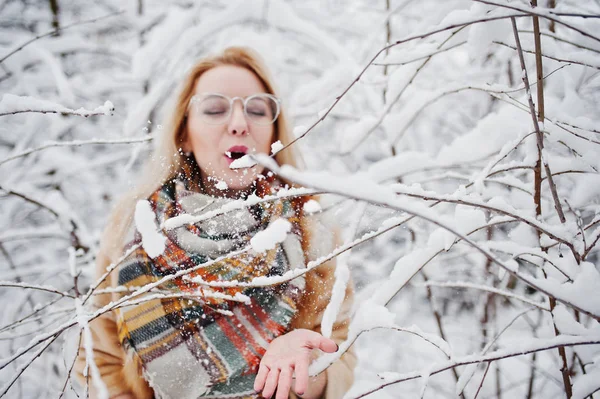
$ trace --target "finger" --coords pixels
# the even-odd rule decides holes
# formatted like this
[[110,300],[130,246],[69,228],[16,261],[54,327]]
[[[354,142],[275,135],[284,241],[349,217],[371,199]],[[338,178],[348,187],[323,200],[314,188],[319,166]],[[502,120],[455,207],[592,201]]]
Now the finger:
[[265,382],[264,388],[262,392],[263,397],[268,398],[272,396],[276,389],[280,371],[276,368],[274,368],[270,370]]
[[318,348],[327,353],[332,353],[337,351],[338,349],[338,345],[332,340],[328,338],[322,337],[321,338]]
[[260,392],[263,388],[265,384],[265,382],[269,372],[269,368],[262,362],[261,362],[254,384],[254,389],[256,392]]
[[287,367],[282,369],[279,375],[276,399],[288,399],[289,392],[291,387],[292,379],[292,371],[291,367]]
[[308,384],[308,377],[309,379],[308,373],[309,361],[308,357],[303,357],[297,361],[295,367],[295,376],[296,380],[295,385],[295,389],[296,393],[300,395],[304,394],[307,388]]

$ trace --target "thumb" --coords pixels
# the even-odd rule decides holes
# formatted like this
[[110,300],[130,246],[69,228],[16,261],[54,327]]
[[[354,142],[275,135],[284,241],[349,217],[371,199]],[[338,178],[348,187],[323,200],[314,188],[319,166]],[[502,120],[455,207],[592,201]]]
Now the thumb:
[[319,349],[327,353],[333,353],[337,351],[339,347],[338,346],[333,340],[328,338],[322,337],[319,345]]

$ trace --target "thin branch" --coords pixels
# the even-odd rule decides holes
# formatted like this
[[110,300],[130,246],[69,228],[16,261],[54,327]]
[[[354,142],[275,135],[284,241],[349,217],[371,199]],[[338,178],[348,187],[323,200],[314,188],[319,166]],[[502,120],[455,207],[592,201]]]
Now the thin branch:
[[[52,301],[39,308],[35,310],[31,313],[14,322],[12,322],[0,328],[0,333],[12,329],[17,328],[21,324],[25,323],[27,320],[32,318],[43,310],[54,304],[65,297],[57,297]],[[39,317],[46,317],[43,315]]]
[[[426,286],[426,292],[429,303],[435,318],[438,329],[440,333],[441,338],[445,341],[447,341],[445,332],[443,327],[442,318],[437,308],[433,302],[433,294],[430,286]],[[461,380],[457,370],[453,368],[452,372],[455,379],[457,383]],[[426,283],[429,281],[428,277],[424,270],[421,270],[421,273]],[[461,391],[460,396],[464,399],[464,395]]]
[[[67,378],[66,376],[65,382],[62,388],[61,393],[57,399],[61,399],[64,395],[65,394],[67,385],[71,379],[71,375],[77,360],[78,356],[76,353],[69,369],[67,373]],[[81,345],[83,333],[81,329],[79,333],[78,343],[76,347],[80,348]]]
[[[588,64],[586,63],[569,59],[565,59],[552,56],[545,54],[541,54],[545,58],[551,59],[555,61],[571,64],[575,64],[584,66],[600,70],[600,66]],[[501,42],[497,41],[493,41],[493,43],[515,50],[517,50],[517,48],[508,44]],[[535,51],[528,50],[522,49],[524,53],[535,54]]]
[[[600,37],[595,36],[575,26],[541,12],[534,10],[536,9],[522,7],[515,5],[503,3],[498,3],[487,0],[473,0],[473,1],[485,4],[522,12],[530,16],[535,16],[544,18],[575,31],[579,33],[584,36],[594,40],[600,42]],[[510,18],[515,18],[511,16]]]
[[[555,263],[551,261],[548,257],[541,254],[538,254],[530,252],[523,252],[514,255],[512,256],[516,259],[520,258],[526,261],[528,261],[521,256],[526,255],[535,256],[540,258],[551,265],[566,278],[568,282],[573,282],[573,279]],[[531,263],[531,260],[527,262]]]
[[292,145],[296,142],[304,137],[325,119],[337,104],[362,77],[379,56],[391,48],[414,40],[421,39],[449,30],[460,28],[476,24],[505,19],[512,17],[522,17],[526,16],[521,13],[509,14],[499,16],[489,17],[468,21],[461,23],[453,24],[424,33],[407,37],[385,46],[378,51],[350,84],[343,91],[340,95],[338,95],[332,105],[305,131],[281,149],[281,152]]
[[23,193],[15,191],[11,189],[6,189],[0,185],[0,191],[3,191],[10,195],[13,195],[48,211],[52,214],[58,219],[65,218],[70,222],[70,232],[69,230],[72,245],[77,249],[81,248],[87,251],[89,249],[82,244],[80,239],[78,235],[77,236],[78,225],[70,214],[61,215],[58,211],[54,209],[50,206],[39,201]]
[[[536,169],[536,192],[538,196],[541,192],[541,172],[540,163],[543,163],[551,192],[555,203],[555,208],[562,224],[566,221],[560,202],[548,163],[543,155],[544,141],[543,134],[540,129],[537,121],[544,122],[544,108],[543,85],[539,85],[538,90],[538,114],[536,119],[535,111],[529,87],[527,72],[515,19],[511,18],[514,35],[522,70],[523,80],[527,88],[529,106],[536,130],[537,134],[538,158]],[[534,38],[536,57],[536,65],[538,81],[541,81],[542,71],[541,43],[539,31],[539,20],[536,14],[533,16]],[[563,346],[558,348],[559,355],[562,360],[561,372],[567,399],[572,398],[572,388],[567,363],[566,353]],[[553,295],[549,295],[549,300],[551,312],[555,309],[556,300]],[[540,203],[536,201],[536,214],[541,216],[541,210]],[[560,335],[553,317],[553,324],[555,335]],[[532,0],[531,4],[535,9],[537,6],[537,0]],[[581,258],[576,256],[578,264]]]
[[25,326],[26,324],[33,323],[38,323],[31,330],[20,333],[5,334],[0,337],[0,341],[13,341],[18,338],[28,337],[38,333],[48,327],[56,324],[60,322],[63,322],[72,317],[73,309],[65,309],[67,310],[56,311],[34,318],[32,318],[25,322],[20,324],[19,327]]
[[61,292],[57,290],[52,287],[43,286],[31,284],[21,283],[9,281],[0,281],[0,287],[15,288],[19,288],[30,289],[47,292],[56,294],[65,297],[74,298],[76,297],[66,292]]
[[564,244],[574,249],[573,245],[567,238],[560,237],[549,230],[549,226],[545,226],[534,218],[528,217],[511,212],[506,209],[492,205],[480,200],[472,199],[469,197],[462,198],[454,194],[445,195],[445,194],[440,195],[434,192],[425,191],[418,193],[412,188],[405,185],[395,184],[392,190],[397,194],[401,194],[410,197],[419,198],[425,200],[433,200],[437,201],[464,205],[484,209],[508,216],[520,221],[547,235],[551,238]]
[[3,397],[17,380],[26,369],[58,338],[61,334],[56,334],[42,347],[37,351],[27,363],[19,368],[17,372],[0,390],[0,397]]
[[[496,334],[492,340],[490,340],[480,352],[479,355],[485,355],[494,345],[498,340],[521,316],[525,315],[529,312],[537,308],[529,308],[520,312],[516,315]],[[475,370],[474,369],[470,370],[469,370],[468,366],[464,371],[465,375],[469,375],[467,379],[463,384],[461,391],[462,392],[468,383],[471,379]]]
[[24,156],[50,148],[59,147],[70,147],[88,145],[113,144],[119,145],[120,144],[125,144],[149,142],[154,138],[150,136],[140,138],[124,139],[105,139],[83,140],[77,140],[66,142],[50,142],[35,148],[25,150],[19,153],[8,157],[1,161],[0,160],[0,165]]
[[374,62],[373,65],[378,66],[401,66],[405,65],[421,60],[432,57],[433,56],[453,49],[461,46],[467,43],[466,40],[445,48],[441,49],[419,57],[409,60],[401,62]]
[[55,35],[56,33],[73,27],[96,22],[113,16],[122,14],[126,11],[122,10],[123,11],[114,12],[104,16],[78,22],[63,26],[62,28],[52,30],[43,34],[37,36],[23,43],[0,59],[0,64],[4,61],[11,56],[24,48],[30,44],[44,37]]
[[486,367],[484,373],[477,390],[475,395],[473,399],[477,399],[478,396],[483,385],[485,379],[487,375],[489,369],[492,363],[493,362],[488,362]]
[[[281,168],[269,156],[257,154],[252,156],[252,158],[275,173],[295,183],[324,190],[326,186],[329,192],[355,199],[365,201],[402,212],[406,212],[448,231],[466,242],[483,255],[498,265],[508,273],[521,280],[533,288],[550,296],[555,296],[562,303],[600,321],[600,316],[592,311],[584,309],[562,296],[559,296],[538,284],[535,278],[522,274],[499,259],[489,251],[456,229],[426,213],[422,209],[403,201],[391,192],[377,184],[370,184],[363,179],[358,179],[350,177],[344,178],[337,176],[333,179],[322,180],[322,173],[318,174],[317,178],[310,178],[316,173],[300,172],[289,166]],[[572,243],[565,244],[574,252],[574,256],[581,258]],[[528,219],[520,215],[523,220]]]
[[[353,151],[358,146],[366,140],[383,122],[385,118],[391,111],[393,107],[400,99],[406,90],[414,81],[419,74],[432,58],[432,56],[428,56],[416,69],[410,78],[400,91],[398,91],[395,97],[386,103],[385,109],[381,112],[376,121],[373,125],[369,127],[368,131],[363,134],[360,140],[355,143],[351,148],[341,153],[342,155],[346,155]],[[455,36],[457,34],[461,32],[466,26],[461,26],[461,27],[452,32],[437,48],[439,49]],[[395,139],[392,143],[392,148],[393,150],[398,139]]]
[[[436,364],[434,368],[430,370],[430,375],[434,375],[452,368],[466,365],[493,361],[515,357],[531,353],[549,350],[561,347],[567,347],[583,345],[591,345],[600,344],[600,338],[560,336],[552,339],[544,340],[538,340],[542,342],[532,344],[527,347],[518,347],[515,349],[510,349],[498,350],[482,356],[469,356],[440,364]],[[421,371],[406,373],[383,384],[351,398],[356,399],[362,398],[367,396],[388,386],[402,382],[423,377]]]
[[513,298],[533,306],[541,310],[549,312],[551,310],[542,303],[538,303],[530,300],[522,296],[506,291],[501,290],[493,287],[460,281],[450,281],[446,282],[438,281],[431,281],[431,280],[424,283],[412,283],[416,286],[423,286],[428,287],[433,286],[447,288],[463,288],[474,289],[494,293],[509,298]]
[[14,106],[8,105],[3,105],[4,100],[8,104],[13,99],[23,99],[23,97],[5,94],[0,102],[0,117],[3,116],[14,115],[24,113],[40,113],[44,114],[48,113],[52,113],[64,115],[72,115],[86,117],[104,115],[112,115],[114,111],[114,107],[111,102],[106,101],[104,105],[98,107],[92,110],[82,108],[76,109],[72,109],[53,102],[38,99],[31,97],[24,97],[28,100],[33,102],[30,104],[26,104],[24,108],[15,109]]
[[0,191],[4,191],[6,193],[20,198],[28,202],[48,211],[57,218],[60,218],[60,214],[55,210],[49,206],[38,201],[38,200],[34,199],[23,193],[15,191],[11,189],[7,189],[1,186],[0,187]]
[[[570,41],[560,37],[554,34],[554,32],[550,33],[546,32],[540,32],[540,35],[554,39],[554,40],[562,42],[573,46],[584,50],[594,52],[600,54],[600,50],[595,49],[591,47],[585,46],[582,44]],[[524,30],[522,29],[518,31],[520,32],[533,34],[534,32],[531,30]]]
[[594,248],[596,246],[600,239],[600,233],[598,233],[598,234],[589,247],[586,248],[582,256],[582,260],[585,260],[590,253]]
[[[528,76],[517,28],[515,19],[511,17],[511,22],[517,48],[522,71],[522,79],[527,90],[529,107],[537,137],[537,142],[539,154],[543,155],[543,134],[540,128],[536,114],[535,107],[532,99]],[[565,223],[566,221],[560,202],[547,160],[542,157],[542,159],[548,180],[553,199],[554,199],[555,207],[561,223]],[[543,101],[540,101],[540,115],[543,121]],[[542,90],[541,87],[541,76],[538,83],[538,93]],[[539,48],[536,48],[536,53],[539,53]],[[540,61],[541,63],[541,56],[539,56]],[[474,0],[477,1],[484,1],[482,0]]]

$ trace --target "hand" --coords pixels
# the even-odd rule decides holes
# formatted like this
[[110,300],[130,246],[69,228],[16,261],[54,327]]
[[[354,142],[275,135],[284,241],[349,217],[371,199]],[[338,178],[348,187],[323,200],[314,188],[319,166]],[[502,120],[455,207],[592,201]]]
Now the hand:
[[305,394],[308,384],[308,368],[310,361],[310,356],[313,349],[318,349],[330,353],[337,351],[338,345],[332,340],[327,338],[316,332],[305,329],[296,329],[273,340],[268,347],[266,352],[261,361],[258,373],[254,383],[254,389],[258,392],[262,391],[263,397],[270,398],[277,388],[277,399],[288,399],[294,371],[296,379],[295,392],[299,395]]

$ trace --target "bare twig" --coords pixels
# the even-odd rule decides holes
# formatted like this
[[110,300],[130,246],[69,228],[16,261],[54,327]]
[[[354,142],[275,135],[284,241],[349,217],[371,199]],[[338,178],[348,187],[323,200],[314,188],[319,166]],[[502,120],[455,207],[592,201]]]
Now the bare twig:
[[17,380],[26,369],[60,336],[60,333],[51,337],[46,344],[39,349],[31,358],[27,363],[19,368],[17,372],[0,390],[0,397],[3,397]]
[[1,333],[10,329],[14,329],[27,320],[32,318],[43,310],[51,306],[65,297],[57,297],[52,301],[48,303],[43,306],[36,309],[31,313],[27,315],[16,321],[1,327],[0,328],[0,333]]
[[0,191],[3,191],[10,195],[18,197],[24,200],[48,211],[58,219],[60,220],[61,216],[65,216],[69,220],[70,224],[70,232],[71,241],[74,247],[78,249],[81,248],[87,250],[88,248],[82,244],[80,239],[77,234],[78,226],[74,219],[73,219],[71,215],[61,215],[59,212],[50,206],[39,201],[23,193],[16,191],[12,189],[8,189],[0,186]]
[[[76,109],[68,108],[58,104],[50,103],[52,104],[33,104],[27,108],[17,109],[12,109],[5,111],[0,108],[0,116],[14,115],[24,113],[40,113],[45,114],[49,113],[65,115],[72,115],[86,117],[112,114],[114,111],[112,104],[108,103],[93,110],[83,109],[84,108]],[[8,94],[4,95],[8,97]]]
[[[600,54],[600,50],[595,49],[591,47],[586,46],[580,43],[573,42],[566,39],[558,36],[554,34],[556,32],[550,31],[553,33],[544,32],[540,32],[540,35],[551,38],[557,41],[571,45],[578,48]],[[531,30],[526,30],[522,29],[518,32],[529,33],[535,33]],[[554,21],[550,21],[551,25]]]
[[58,31],[63,31],[72,27],[78,26],[82,25],[96,22],[110,17],[124,13],[126,11],[118,11],[99,17],[92,19],[74,23],[72,24],[66,25],[61,28],[52,30],[43,34],[37,36],[23,43],[0,59],[0,63],[4,62],[8,58],[14,54],[21,50],[30,44],[44,37],[55,35]]
[[[355,199],[369,202],[402,212],[406,212],[448,231],[466,242],[483,255],[498,265],[508,273],[521,280],[533,288],[549,296],[554,295],[537,283],[535,278],[522,274],[503,262],[486,249],[449,225],[399,199],[388,191],[383,191],[382,187],[376,184],[368,185],[362,178],[359,183],[351,178],[340,179],[337,175],[335,181],[330,179],[325,182],[321,178],[310,178],[311,173],[300,172],[291,167],[281,168],[267,156],[252,156],[257,161],[277,174],[295,183],[319,189],[326,189],[332,193]],[[600,321],[600,316],[575,304],[563,297],[557,298],[560,302],[589,316]],[[576,256],[580,256],[571,242],[570,247]],[[360,190],[351,188],[360,186]]]
[[533,8],[504,3],[497,3],[492,1],[486,0],[472,0],[474,1],[489,5],[493,5],[499,7],[517,11],[521,11],[527,15],[541,17],[547,19],[570,29],[579,33],[584,36],[594,40],[600,42],[600,38],[573,25],[565,22],[559,19],[553,17],[545,13],[537,11]]
[[[71,375],[77,360],[78,356],[77,354],[76,354],[67,373],[66,379],[61,391],[61,393],[57,399],[61,399],[64,395],[65,394],[67,385],[71,379]],[[78,348],[80,347],[82,340],[82,332],[80,329],[77,347]]]
[[446,52],[461,46],[467,43],[466,41],[462,41],[446,48],[440,49],[425,55],[409,60],[401,62],[374,62],[373,65],[378,66],[401,66],[406,65],[410,63],[425,59],[441,53]]
[[[529,105],[535,129],[537,134],[538,159],[535,170],[536,172],[535,179],[535,192],[536,214],[541,216],[541,203],[540,199],[541,191],[541,172],[540,163],[544,164],[545,170],[557,213],[561,222],[563,225],[566,221],[547,161],[543,158],[543,134],[539,127],[538,120],[543,123],[544,119],[544,109],[543,84],[538,84],[538,114],[536,118],[535,109],[530,91],[528,77],[515,19],[511,18],[512,26],[522,70],[522,78],[524,83],[527,88]],[[542,68],[541,46],[539,34],[539,21],[536,14],[533,18],[534,28],[534,38],[536,50],[536,61],[538,80],[540,82],[543,75]],[[572,397],[572,389],[569,376],[566,355],[564,348],[559,347],[558,350],[563,363],[561,370],[566,395],[568,399]],[[556,299],[551,295],[549,295],[550,309],[554,309]],[[554,330],[556,335],[558,335],[558,330],[554,322]],[[537,0],[532,0],[532,6],[537,6]],[[576,256],[576,260],[580,262],[581,256]]]
[[362,77],[368,69],[382,53],[395,46],[415,40],[425,38],[439,33],[457,28],[463,28],[475,24],[482,23],[515,17],[524,17],[523,12],[512,14],[508,14],[500,16],[487,17],[479,19],[453,24],[424,33],[410,36],[385,46],[378,51],[350,84],[343,91],[340,95],[338,95],[333,103],[308,129],[293,140],[279,151],[282,151],[294,144],[296,142],[304,137],[326,118],[339,102]]
[[7,281],[0,281],[0,287],[17,288],[30,289],[47,292],[56,294],[65,297],[74,298],[74,296],[65,292],[61,292],[57,290],[52,287],[49,287],[31,284],[22,283]]
[[564,244],[575,250],[572,243],[564,237],[559,237],[547,228],[551,226],[544,226],[534,218],[530,218],[511,212],[504,208],[491,205],[483,201],[462,198],[456,195],[441,195],[434,192],[425,192],[419,193],[404,185],[395,184],[393,188],[395,193],[411,197],[418,198],[425,200],[433,200],[443,202],[465,205],[488,210],[500,214],[512,217],[522,222],[547,235],[551,238]]
[[[429,303],[435,318],[439,333],[441,338],[445,341],[447,341],[445,332],[443,327],[442,318],[438,310],[433,301],[433,296],[432,291],[429,284],[428,286],[427,284],[429,281],[427,274],[421,269],[421,273],[425,281],[426,292]],[[460,377],[457,370],[453,368],[452,372],[455,379],[458,384],[458,382]],[[463,398],[465,397],[462,391],[459,395]]]
[[71,147],[87,145],[97,145],[108,144],[113,145],[149,142],[154,138],[150,136],[140,138],[124,139],[105,139],[83,140],[77,140],[66,142],[50,142],[38,147],[32,149],[28,149],[17,154],[8,157],[0,161],[0,165],[27,155],[50,148],[57,147]]
[[585,250],[582,256],[582,260],[585,260],[590,253],[595,247],[598,243],[600,239],[600,233],[599,233],[592,242]]
[[[522,71],[522,79],[528,92],[528,101],[534,127],[537,134],[537,142],[539,159],[538,162],[542,162],[544,166],[557,213],[562,223],[566,221],[560,202],[548,163],[542,156],[543,152],[543,133],[540,128],[537,117],[530,90],[529,81],[519,37],[515,19],[511,18],[512,26]],[[541,101],[539,114],[543,121],[544,116],[543,109],[543,101]],[[538,94],[542,89],[539,87],[542,86],[541,81],[543,74],[539,73]],[[539,208],[540,199],[536,196],[535,200],[539,213],[541,213],[541,208]],[[536,183],[541,185],[541,175],[536,174]],[[536,190],[537,194],[541,193],[541,190]],[[541,63],[541,55],[539,55],[539,60]],[[535,49],[537,54],[539,49]]]
[[[588,64],[583,62],[570,59],[565,59],[552,56],[546,54],[542,54],[542,57],[554,60],[555,61],[571,64],[575,64],[585,66],[596,69],[600,70],[600,66]],[[493,41],[493,43],[515,50],[517,50],[517,48],[508,44],[501,42],[497,41]],[[535,51],[523,49],[523,53],[535,54]]]
[[522,296],[506,291],[505,291],[489,286],[460,281],[450,281],[446,282],[438,281],[427,281],[424,283],[412,283],[416,286],[420,286],[431,287],[431,286],[449,288],[464,288],[480,290],[504,296],[504,297],[516,299],[542,310],[549,312],[551,310],[543,304],[532,301]]
[[477,398],[482,387],[485,379],[487,375],[489,369],[492,363],[493,362],[487,362],[487,366],[486,367],[483,375],[477,390],[475,395],[473,399],[477,399]]
[[[434,375],[452,368],[472,364],[499,360],[519,356],[526,354],[554,349],[560,347],[568,347],[572,346],[600,344],[600,338],[586,337],[566,337],[562,336],[547,340],[539,340],[540,342],[524,348],[520,347],[515,349],[507,349],[495,351],[485,355],[474,357],[470,356],[464,359],[459,359],[440,364],[438,363],[434,368],[430,370],[430,375]],[[402,382],[415,379],[422,377],[422,373],[418,371],[404,374],[367,391],[352,397],[352,399],[357,399],[365,397],[388,386]]]

